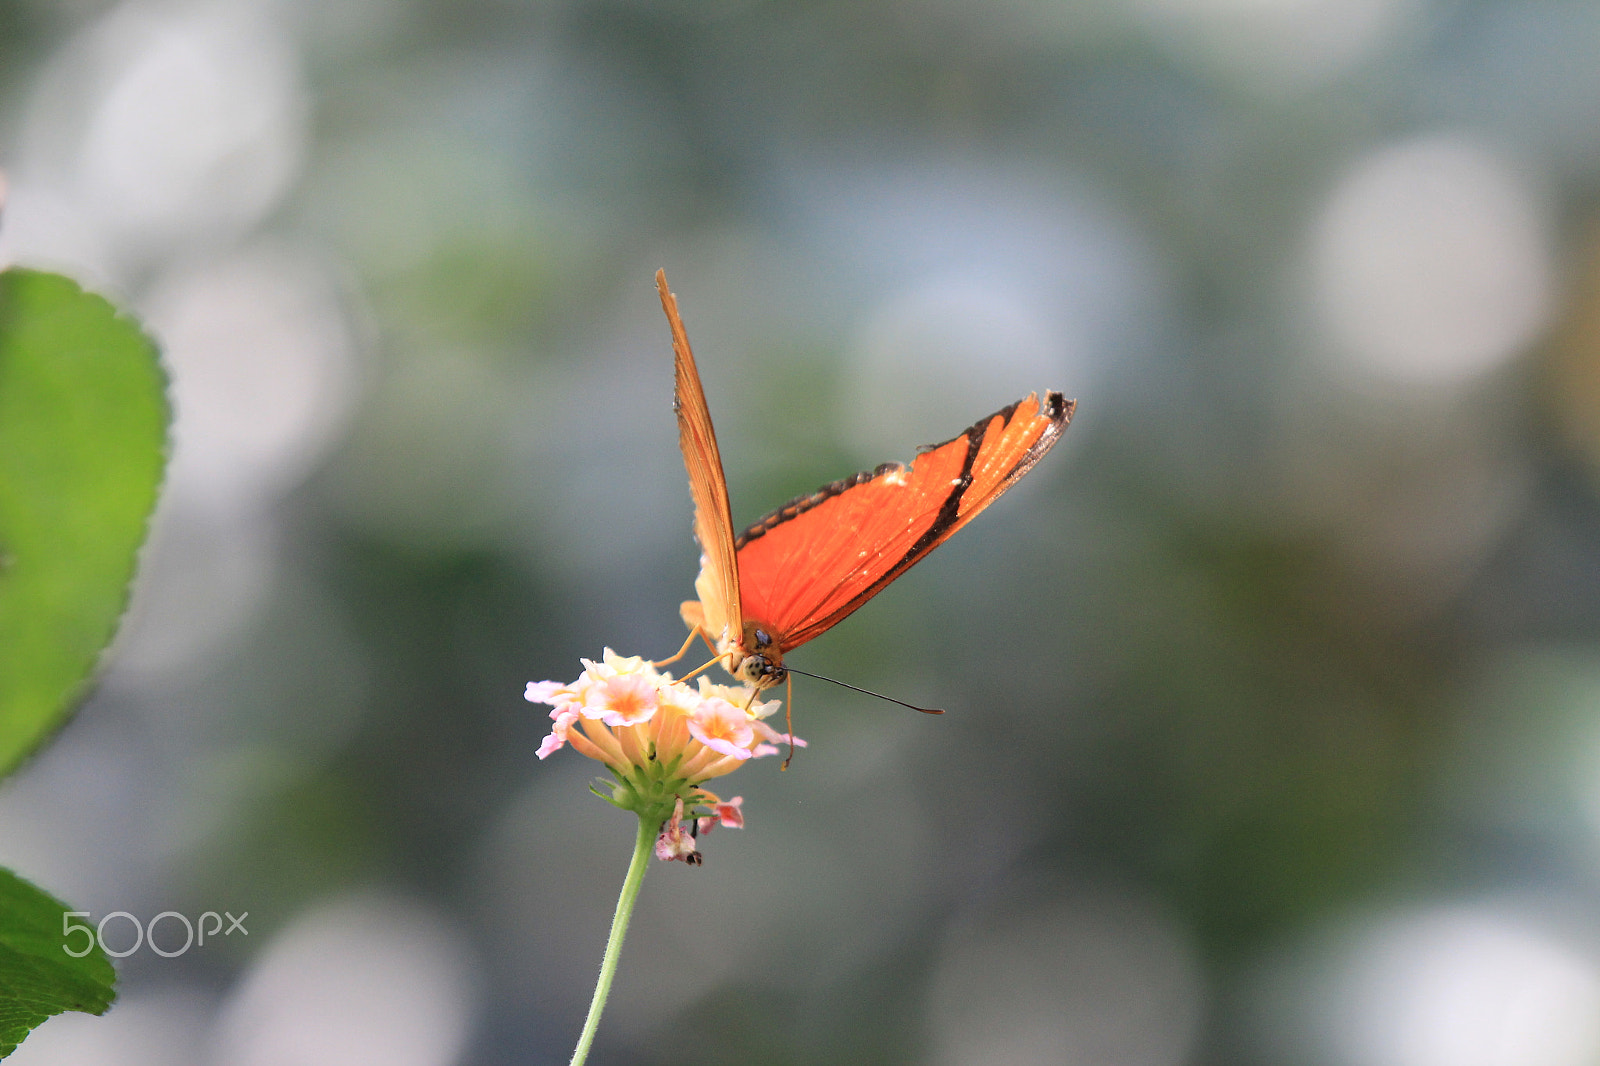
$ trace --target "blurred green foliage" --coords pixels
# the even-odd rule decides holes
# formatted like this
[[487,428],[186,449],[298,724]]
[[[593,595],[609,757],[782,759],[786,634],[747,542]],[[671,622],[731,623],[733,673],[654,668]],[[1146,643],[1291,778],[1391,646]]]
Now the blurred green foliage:
[[[0,275],[0,776],[10,772],[64,722],[89,691],[94,669],[128,603],[129,589],[165,465],[167,423],[166,381],[155,347],[138,325],[63,276],[13,268]],[[97,938],[68,942],[62,920],[69,906],[0,868],[0,1057],[10,1053],[31,1029],[62,1010],[102,1014],[113,1000],[115,973]]]
[[60,276],[13,268],[0,276],[0,773],[9,772],[66,718],[87,693],[93,668],[127,606],[130,584],[161,480],[166,454],[166,380],[151,341],[107,302]]
[[[71,919],[72,926],[92,932],[64,936],[63,916],[71,907],[6,870],[0,869],[0,1058],[10,1054],[31,1030],[53,1015],[70,1010],[102,1015],[114,1000],[115,971],[92,934],[93,926],[80,917]],[[62,951],[65,944],[73,954]]]

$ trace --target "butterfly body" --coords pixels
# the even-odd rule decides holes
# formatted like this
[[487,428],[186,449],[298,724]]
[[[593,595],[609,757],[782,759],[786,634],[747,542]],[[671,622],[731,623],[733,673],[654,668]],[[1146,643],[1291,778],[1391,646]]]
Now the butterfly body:
[[727,628],[714,628],[706,616],[706,608],[702,600],[688,600],[681,605],[680,614],[692,633],[704,634],[711,643],[729,674],[741,681],[762,689],[781,683],[787,678],[779,642],[761,623],[751,620],[744,623],[737,640]]
[[779,507],[734,537],[724,473],[699,377],[675,301],[660,271],[656,282],[673,331],[676,379],[674,404],[695,507],[694,530],[703,553],[694,599],[680,607],[685,623],[710,643],[730,674],[761,689],[785,680],[784,654],[820,635],[866,602],[983,510],[1042,458],[1069,423],[1076,403],[1055,392],[1031,395],[993,414],[948,441],[923,448],[910,464],[890,463],[841,479]]

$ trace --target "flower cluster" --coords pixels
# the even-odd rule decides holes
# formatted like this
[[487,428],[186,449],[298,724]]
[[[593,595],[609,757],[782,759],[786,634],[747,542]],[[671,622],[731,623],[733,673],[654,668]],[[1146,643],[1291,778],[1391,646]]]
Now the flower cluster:
[[536,754],[543,759],[568,744],[584,755],[605,764],[615,779],[602,798],[664,825],[655,847],[658,858],[699,863],[694,838],[716,826],[743,827],[739,796],[725,802],[700,786],[706,781],[731,773],[747,760],[777,753],[791,738],[774,730],[763,721],[780,707],[780,701],[758,701],[754,689],[712,684],[703,675],[695,688],[639,657],[623,657],[607,648],[600,663],[584,660],[585,671],[571,684],[551,681],[529,683],[524,698],[552,706],[553,727]]

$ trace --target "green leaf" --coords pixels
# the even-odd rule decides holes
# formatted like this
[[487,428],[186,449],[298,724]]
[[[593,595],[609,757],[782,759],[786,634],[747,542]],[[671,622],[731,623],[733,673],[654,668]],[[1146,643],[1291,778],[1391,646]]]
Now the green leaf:
[[0,775],[10,771],[60,725],[88,692],[91,672],[126,606],[130,583],[164,468],[168,412],[164,376],[155,347],[136,324],[65,277],[14,268],[0,274]]
[[[70,907],[12,873],[0,867],[0,1058],[10,1054],[29,1032],[51,1016],[69,1010],[103,1015],[114,998],[115,971],[97,943],[91,944],[93,929],[64,936],[64,918]],[[66,950],[81,951],[90,948],[82,958],[76,958]],[[74,924],[88,925],[82,917],[69,919]]]

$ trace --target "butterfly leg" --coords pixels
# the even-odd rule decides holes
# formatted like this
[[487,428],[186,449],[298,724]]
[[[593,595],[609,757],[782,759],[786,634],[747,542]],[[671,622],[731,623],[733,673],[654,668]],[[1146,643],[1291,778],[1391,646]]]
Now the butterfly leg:
[[683,676],[679,681],[686,681],[716,665],[724,660],[725,656],[719,654]]
[[659,667],[677,662],[685,656],[697,636],[702,635],[702,631],[695,627],[690,633],[678,652],[673,656],[657,661],[653,661],[650,665],[654,667]]
[[701,637],[714,656],[722,657],[711,638],[702,627],[695,625],[679,651],[672,656],[658,661],[652,661],[651,667],[659,667],[677,662],[685,656],[697,636]]
[[779,770],[786,770],[793,757],[795,749],[792,721],[792,694],[793,688],[792,675],[786,675],[786,697],[785,704],[786,728],[789,738],[789,752]]

